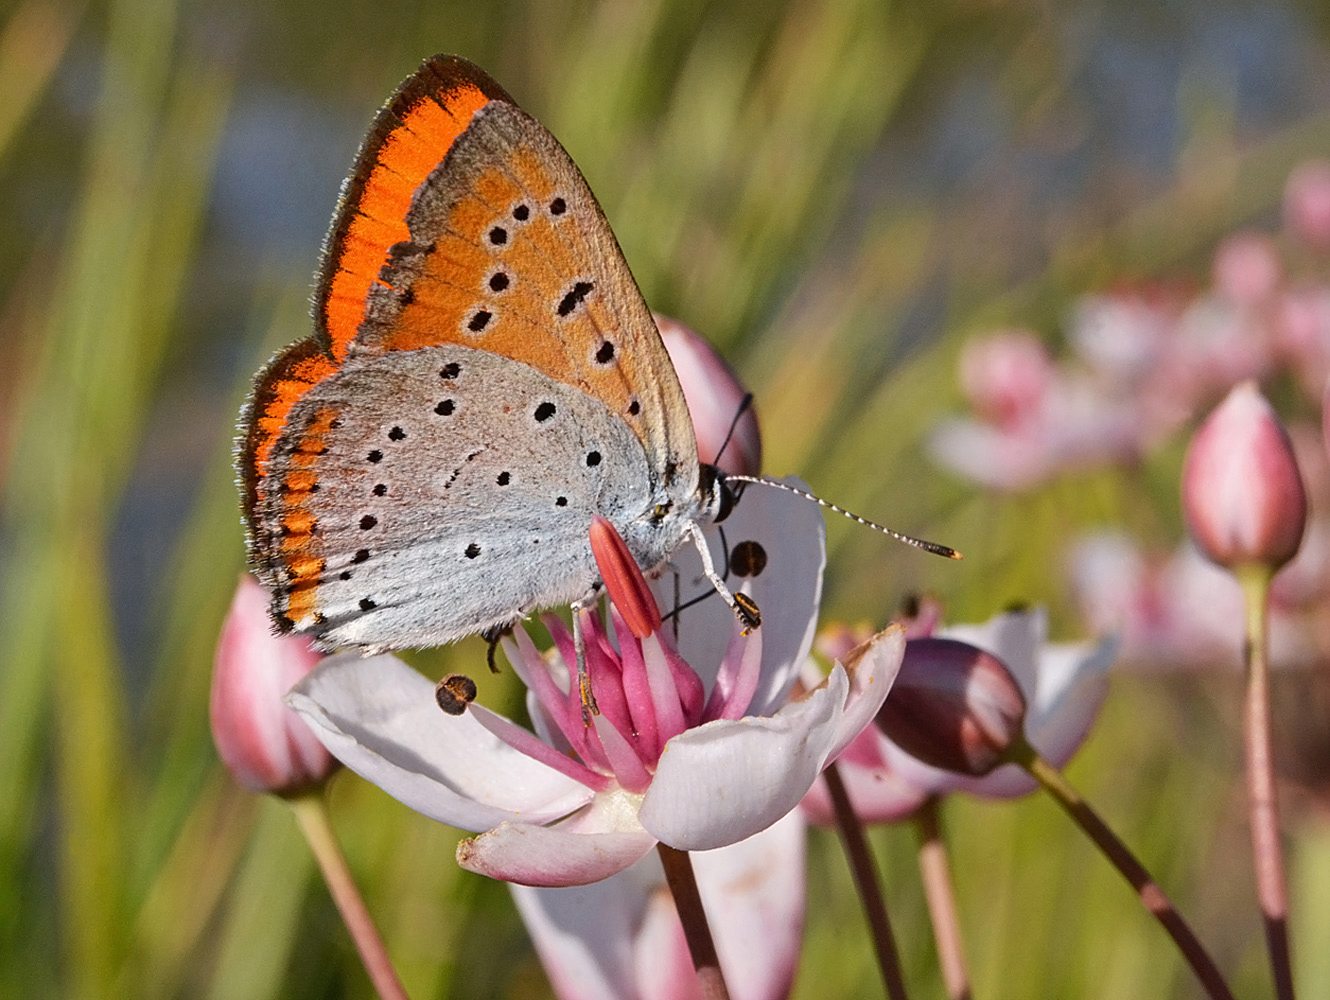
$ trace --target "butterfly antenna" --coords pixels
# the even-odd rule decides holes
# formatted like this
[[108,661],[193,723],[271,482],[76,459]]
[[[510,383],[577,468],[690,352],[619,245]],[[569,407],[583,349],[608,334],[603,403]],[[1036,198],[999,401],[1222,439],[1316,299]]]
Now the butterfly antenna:
[[754,399],[753,393],[749,392],[744,395],[736,410],[726,435],[716,454],[711,460],[711,465],[718,465],[736,430],[739,421],[752,404]]
[[961,553],[951,547],[906,535],[855,514],[812,493],[784,483],[762,477],[739,475],[725,475],[726,482],[736,482],[759,484],[783,490],[814,502],[823,507],[836,512],[858,523],[887,535],[910,546],[938,555],[953,559],[963,558]]

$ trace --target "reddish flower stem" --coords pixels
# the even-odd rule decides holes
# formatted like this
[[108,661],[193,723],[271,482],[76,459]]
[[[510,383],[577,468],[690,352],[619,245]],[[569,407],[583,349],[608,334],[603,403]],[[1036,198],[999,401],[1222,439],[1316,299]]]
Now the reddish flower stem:
[[410,1000],[392,964],[383,941],[358,890],[333,832],[322,790],[313,791],[288,799],[303,833],[317,861],[336,905],[359,953],[372,984],[382,1000]]
[[1025,768],[1052,796],[1093,841],[1136,891],[1141,902],[1170,935],[1212,1000],[1234,1000],[1233,995],[1214,962],[1193,931],[1161,888],[1141,863],[1057,769],[1047,762],[1026,741],[1021,740],[1009,750],[1011,761]]
[[658,842],[657,850],[672,894],[698,978],[704,1000],[728,1000],[729,996],[697,885],[689,854]]
[[941,835],[938,797],[929,797],[916,813],[915,820],[920,839],[919,864],[945,988],[949,1000],[971,1000],[972,995],[946,847]]
[[836,764],[832,763],[823,771],[833,805],[839,832],[869,925],[887,996],[892,1000],[906,1000],[907,996],[898,954],[876,868],[862,823],[854,810]]
[[1271,739],[1268,650],[1266,627],[1270,572],[1266,567],[1254,566],[1236,571],[1246,599],[1247,627],[1244,649],[1247,671],[1247,684],[1244,711],[1245,764],[1255,879],[1277,1000],[1293,1000],[1294,992],[1288,929],[1288,906],[1285,871],[1279,825]]

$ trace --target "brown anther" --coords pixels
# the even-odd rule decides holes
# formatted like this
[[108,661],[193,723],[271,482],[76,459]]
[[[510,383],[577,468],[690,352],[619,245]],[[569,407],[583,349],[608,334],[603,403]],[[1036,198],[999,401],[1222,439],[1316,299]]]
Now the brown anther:
[[436,687],[435,696],[439,706],[447,715],[460,716],[475,699],[477,694],[476,684],[468,675],[453,673],[442,678]]

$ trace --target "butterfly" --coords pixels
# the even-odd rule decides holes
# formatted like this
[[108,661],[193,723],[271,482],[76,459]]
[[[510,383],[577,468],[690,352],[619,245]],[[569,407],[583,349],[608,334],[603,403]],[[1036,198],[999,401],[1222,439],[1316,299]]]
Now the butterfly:
[[271,596],[271,613],[280,630],[308,635],[323,649],[346,647],[373,652],[446,643],[476,632],[492,636],[537,608],[590,601],[599,580],[587,533],[595,514],[610,520],[642,567],[656,568],[691,537],[718,589],[746,626],[757,626],[757,608],[740,595],[737,601],[712,569],[700,527],[723,517],[734,499],[719,472],[700,461],[684,395],[657,329],[603,212],[576,166],[557,140],[478,67],[456,56],[435,56],[405,81],[377,116],[357,156],[327,237],[314,302],[314,334],[279,353],[260,373],[242,414],[237,456],[251,564]]

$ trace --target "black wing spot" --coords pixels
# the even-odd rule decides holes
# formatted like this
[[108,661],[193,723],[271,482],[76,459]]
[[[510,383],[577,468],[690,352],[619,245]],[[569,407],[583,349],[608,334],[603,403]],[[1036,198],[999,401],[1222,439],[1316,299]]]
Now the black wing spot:
[[479,545],[473,542],[469,544],[465,550],[465,556],[469,559],[476,559],[480,554],[481,550]]
[[497,484],[501,486],[505,486],[509,484],[511,480],[510,473],[507,471],[502,471],[497,478]]
[[563,507],[567,506],[568,501],[567,497],[563,496],[558,496],[555,501],[556,506]]
[[351,572],[349,571],[342,571],[339,575],[339,579],[343,581],[349,581],[352,576]]
[[602,342],[594,357],[597,363],[603,365],[608,365],[615,359],[615,348],[612,342],[606,340]]
[[516,205],[512,212],[512,217],[518,221],[525,221],[529,218],[530,212],[529,206],[524,203]]
[[359,526],[361,530],[368,530],[374,528],[377,524],[377,517],[366,513],[359,521]]
[[489,323],[492,318],[492,313],[487,310],[478,310],[471,318],[467,325],[468,330],[474,333],[478,333],[483,331]]
[[372,610],[377,607],[377,603],[369,598],[360,598],[359,605],[360,610],[366,612]]
[[730,551],[730,568],[735,575],[742,578],[756,577],[765,570],[768,560],[767,553],[761,544],[753,540],[737,543]]
[[593,289],[593,282],[579,281],[574,284],[572,289],[565,294],[556,309],[558,316],[566,317],[576,309]]
[[641,410],[641,405],[638,399],[632,399],[629,404],[628,408],[628,413],[633,416],[635,416],[639,414]]
[[399,293],[398,299],[400,307],[406,307],[412,305],[415,300],[415,295],[414,288],[407,288]]
[[435,406],[434,411],[437,415],[446,416],[451,415],[455,409],[455,402],[451,399],[446,399],[441,401]]
[[379,463],[383,458],[383,453],[380,449],[375,449],[370,451],[366,457],[370,463]]
[[491,244],[497,246],[502,246],[508,241],[508,233],[506,229],[500,226],[494,226],[488,233],[488,238]]
[[389,439],[395,442],[402,440],[406,437],[405,431],[399,426],[394,426],[387,435]]
[[501,271],[495,273],[489,278],[488,285],[491,290],[496,293],[505,291],[509,287],[511,279],[507,273]]
[[549,211],[551,215],[558,216],[563,215],[567,209],[566,201],[561,197],[555,197],[549,204]]
[[456,379],[460,373],[460,365],[454,361],[445,365],[440,371],[440,377],[447,380]]
[[553,417],[556,412],[556,406],[552,402],[546,401],[538,405],[534,412],[534,417],[536,421],[542,423]]
[[380,483],[374,486],[372,490],[373,496],[385,496],[388,490],[386,484]]
[[366,562],[370,556],[370,551],[363,548],[356,551],[352,559],[352,564],[358,564]]
[[586,465],[589,467],[596,467],[602,462],[602,456],[599,451],[593,450],[586,455]]

